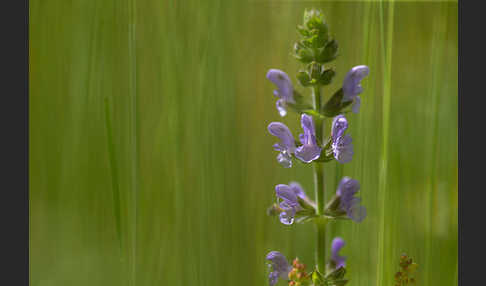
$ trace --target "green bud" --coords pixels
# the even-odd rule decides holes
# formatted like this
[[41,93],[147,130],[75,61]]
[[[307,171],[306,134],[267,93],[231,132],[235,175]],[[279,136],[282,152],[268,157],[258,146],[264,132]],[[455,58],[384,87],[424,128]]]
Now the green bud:
[[336,40],[333,39],[327,43],[323,49],[321,49],[317,57],[316,61],[320,63],[325,63],[329,62],[333,60],[337,57],[338,44]]
[[335,195],[327,204],[325,208],[325,213],[328,214],[334,214],[339,212],[341,214],[342,212],[339,207],[340,205],[340,197]]
[[311,49],[307,47],[302,43],[301,42],[297,42],[294,46],[294,57],[296,58],[303,63],[309,63],[314,60],[314,55]]
[[331,272],[326,275],[326,279],[331,280],[331,281],[343,279],[346,272],[346,271],[344,267],[340,267],[336,269],[335,269]]
[[304,19],[303,26],[310,30],[314,29],[323,30],[327,28],[325,22],[324,16],[322,12],[319,10],[315,9],[305,10],[303,21]]
[[270,206],[267,210],[267,215],[270,216],[275,216],[279,214],[280,214],[281,210],[278,206],[278,205],[274,203],[274,204]]
[[311,78],[307,72],[305,71],[299,71],[297,75],[297,78],[299,82],[302,86],[306,87],[310,85],[311,85]]
[[320,74],[317,80],[318,83],[322,85],[327,85],[331,83],[333,78],[335,74],[335,71],[332,69],[326,69]]
[[306,37],[310,36],[310,33],[305,26],[299,25],[297,26],[297,30],[302,36]]
[[316,285],[323,285],[324,283],[324,276],[317,270],[317,266],[316,269],[312,272],[311,276],[313,284]]

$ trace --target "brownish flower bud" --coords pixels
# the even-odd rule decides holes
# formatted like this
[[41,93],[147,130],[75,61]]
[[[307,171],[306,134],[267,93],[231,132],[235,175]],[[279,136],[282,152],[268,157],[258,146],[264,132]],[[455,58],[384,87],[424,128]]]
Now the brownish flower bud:
[[297,277],[297,270],[298,269],[294,268],[289,272],[288,276],[289,280],[295,280]]
[[294,268],[298,268],[299,262],[298,258],[295,258],[292,263],[292,264]]

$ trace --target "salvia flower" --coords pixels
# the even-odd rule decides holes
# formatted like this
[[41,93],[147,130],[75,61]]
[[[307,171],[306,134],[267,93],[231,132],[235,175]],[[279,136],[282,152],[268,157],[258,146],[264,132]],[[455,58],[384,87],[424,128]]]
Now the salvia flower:
[[271,122],[268,126],[268,130],[270,134],[279,138],[280,142],[273,145],[274,149],[280,152],[277,157],[277,161],[284,167],[288,168],[292,167],[292,155],[295,151],[296,147],[294,138],[291,132],[288,127],[284,124],[279,122]]
[[339,184],[336,194],[340,199],[340,209],[346,212],[347,216],[351,219],[357,222],[361,222],[366,216],[366,209],[364,206],[360,205],[361,199],[354,195],[360,190],[360,185],[358,181],[348,177],[344,177]]
[[279,278],[286,279],[288,279],[288,274],[292,268],[285,257],[280,252],[276,251],[271,251],[271,252],[267,254],[266,259],[270,261],[269,266],[271,269],[271,271],[269,275],[269,282],[270,286],[272,286],[276,284]]
[[345,243],[345,242],[342,238],[338,237],[337,237],[332,241],[331,250],[331,258],[332,262],[336,265],[336,269],[341,267],[345,267],[345,262],[346,258],[345,256],[341,256],[339,255],[339,251],[344,247]]
[[347,120],[344,115],[338,115],[333,120],[331,133],[332,141],[331,147],[332,147],[333,154],[336,160],[341,163],[347,163],[351,161],[354,153],[353,148],[352,139],[350,135],[344,134],[347,128],[348,128],[348,124]]
[[295,103],[293,96],[293,86],[291,81],[288,75],[284,72],[280,70],[276,69],[270,69],[267,73],[266,77],[273,83],[277,86],[277,90],[274,90],[274,95],[280,99],[276,103],[277,110],[282,117],[287,114],[287,103]]
[[343,97],[342,101],[345,102],[349,101],[353,101],[352,109],[353,113],[358,113],[359,111],[361,100],[359,95],[363,90],[361,84],[362,79],[369,74],[369,68],[364,65],[360,65],[352,68],[346,75],[343,82]]
[[300,141],[303,145],[297,148],[295,152],[295,156],[304,162],[308,163],[314,160],[318,159],[321,153],[321,149],[317,143],[316,138],[314,125],[312,116],[306,114],[302,114],[301,119],[301,123],[304,133],[299,136]]
[[299,195],[302,195],[294,184],[292,189],[290,186],[283,184],[278,184],[275,188],[277,198],[279,202],[279,206],[282,210],[279,217],[282,224],[289,225],[293,223],[296,212],[302,209],[299,203],[298,198]]

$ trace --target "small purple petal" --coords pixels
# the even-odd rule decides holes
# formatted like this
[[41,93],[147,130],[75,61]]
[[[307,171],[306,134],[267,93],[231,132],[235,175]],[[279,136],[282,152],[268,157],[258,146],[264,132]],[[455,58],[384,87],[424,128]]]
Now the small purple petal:
[[355,113],[359,113],[361,103],[361,99],[360,96],[356,96],[355,100],[354,100],[351,109],[352,107],[352,112]]
[[336,264],[336,268],[344,267],[345,263],[346,257],[342,256],[339,256],[339,251],[344,247],[345,243],[345,242],[342,238],[338,237],[337,237],[332,241],[331,252],[331,258],[334,262]]
[[279,164],[285,168],[291,168],[292,166],[292,158],[290,154],[285,150],[282,150],[277,156],[277,160]]
[[362,92],[361,80],[369,74],[369,68],[364,65],[354,67],[347,73],[343,82],[343,102],[349,101],[353,100],[356,96]]
[[351,161],[354,153],[353,151],[352,138],[348,135],[343,135],[345,136],[338,137],[332,145],[334,156],[337,161],[341,163],[347,163]]
[[319,158],[321,152],[321,148],[317,144],[315,134],[315,129],[312,117],[306,114],[302,114],[301,120],[301,124],[305,134],[299,134],[299,139],[303,145],[299,147],[295,150],[295,156],[304,162],[308,163]]
[[316,143],[314,138],[313,142],[310,144],[305,144],[297,148],[295,152],[295,157],[306,163],[309,163],[319,158],[321,153],[321,149]]
[[307,199],[307,197],[302,187],[299,183],[295,182],[291,182],[290,181],[289,186],[296,195],[302,199]]
[[282,117],[286,116],[287,112],[286,105],[285,101],[282,99],[278,99],[276,103],[276,107],[281,117]]
[[269,266],[272,270],[272,271],[269,275],[269,284],[272,286],[276,284],[278,280],[278,278],[287,279],[288,279],[288,274],[291,270],[291,266],[290,265],[286,259],[280,252],[276,251],[271,251],[271,252],[267,254],[266,259],[270,261]]
[[366,208],[360,205],[361,198],[353,196],[360,190],[360,186],[358,181],[345,176],[341,181],[335,194],[340,197],[340,208],[345,211],[349,218],[357,222],[361,222],[366,216]]
[[277,86],[278,90],[277,92],[277,96],[285,101],[291,102],[293,103],[294,102],[293,97],[293,86],[289,77],[286,73],[280,70],[276,69],[270,69],[267,73],[266,77],[273,83]]
[[284,184],[280,184],[275,187],[276,194],[278,198],[282,200],[291,207],[298,206],[298,202],[297,195],[290,187]]
[[315,129],[312,116],[306,114],[302,114],[301,119],[301,125],[304,131],[304,134],[311,134],[315,135]]
[[336,140],[337,138],[342,136],[348,127],[348,122],[344,115],[339,115],[335,117],[334,118],[332,124],[331,137],[332,135],[333,140]]
[[280,122],[271,122],[268,126],[268,130],[271,135],[278,137],[281,141],[281,146],[285,146],[288,152],[290,153],[294,152],[295,148],[295,143],[294,138],[291,132],[288,127],[284,124]]
[[347,213],[348,215],[353,221],[358,222],[358,223],[363,221],[367,214],[366,208],[358,203],[359,204],[354,204],[348,211]]
[[272,286],[276,284],[278,282],[279,274],[279,273],[274,271],[269,273],[269,285]]
[[279,218],[281,223],[285,225],[289,225],[293,224],[294,221],[295,211],[292,210],[294,209],[289,209],[285,211],[280,213]]
[[349,194],[352,196],[359,191],[360,187],[360,185],[358,181],[349,177],[345,176],[347,177],[343,177],[338,186],[338,188],[336,194],[342,197],[344,196],[348,196]]

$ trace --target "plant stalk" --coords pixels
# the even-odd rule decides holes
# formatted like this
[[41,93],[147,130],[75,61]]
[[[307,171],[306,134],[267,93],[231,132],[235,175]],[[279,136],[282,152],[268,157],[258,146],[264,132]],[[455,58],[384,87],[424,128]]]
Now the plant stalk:
[[[314,176],[315,198],[317,205],[317,215],[322,216],[324,213],[325,200],[324,183],[324,162],[314,162]],[[325,258],[326,247],[325,243],[326,241],[325,232],[326,220],[323,218],[319,218],[316,222],[317,226],[316,257],[316,262],[319,272],[325,274],[325,266],[326,256]],[[320,92],[320,86],[316,85],[313,89],[314,109],[319,112],[322,106],[322,100]],[[321,145],[323,142],[323,128],[324,126],[322,118],[315,118],[316,139]]]

